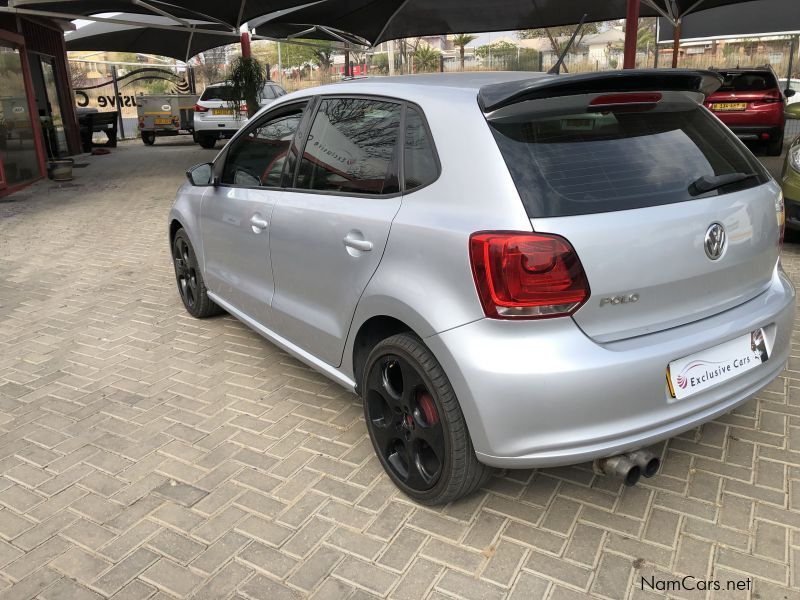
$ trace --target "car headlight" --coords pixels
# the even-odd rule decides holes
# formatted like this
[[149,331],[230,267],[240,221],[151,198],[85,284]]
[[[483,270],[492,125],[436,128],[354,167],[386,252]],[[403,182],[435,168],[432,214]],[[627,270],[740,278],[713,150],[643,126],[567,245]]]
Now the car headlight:
[[792,168],[796,171],[800,172],[800,144],[797,144],[789,149],[788,156],[789,154],[789,163]]

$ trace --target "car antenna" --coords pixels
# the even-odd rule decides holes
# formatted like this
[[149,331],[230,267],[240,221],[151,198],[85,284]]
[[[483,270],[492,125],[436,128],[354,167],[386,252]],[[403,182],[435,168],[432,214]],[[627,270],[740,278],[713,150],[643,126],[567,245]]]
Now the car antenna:
[[587,13],[584,13],[570,39],[562,51],[557,61],[549,71],[548,69],[548,74],[560,74],[560,68],[568,52],[581,29],[587,17]]

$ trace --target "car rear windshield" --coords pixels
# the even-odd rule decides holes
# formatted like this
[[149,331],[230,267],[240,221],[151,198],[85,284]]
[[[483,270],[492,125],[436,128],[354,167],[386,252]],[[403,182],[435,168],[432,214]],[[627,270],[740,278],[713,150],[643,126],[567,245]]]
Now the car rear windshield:
[[755,71],[722,71],[718,72],[723,76],[723,83],[718,90],[724,92],[737,92],[764,91],[777,87],[777,83],[775,77],[770,71],[757,70]]
[[200,99],[203,101],[223,101],[228,102],[233,100],[232,88],[227,86],[220,86],[216,87],[207,87],[204,91]]
[[687,108],[683,105],[680,110],[619,111],[593,112],[540,116],[519,116],[489,124],[521,197],[529,217],[552,217],[618,211],[687,201],[697,198],[689,192],[691,184],[703,176],[710,177],[731,173],[743,173],[753,176],[704,194],[709,195],[728,193],[765,183],[769,178],[758,162],[725,127],[702,107]]

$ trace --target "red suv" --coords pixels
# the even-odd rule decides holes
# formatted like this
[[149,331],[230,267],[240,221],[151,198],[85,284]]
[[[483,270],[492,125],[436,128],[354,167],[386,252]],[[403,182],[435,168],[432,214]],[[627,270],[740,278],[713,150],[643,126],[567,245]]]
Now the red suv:
[[787,90],[786,94],[781,90],[776,75],[770,66],[752,68],[716,70],[724,79],[722,86],[714,93],[707,97],[705,105],[713,112],[741,139],[747,141],[762,141],[767,143],[767,153],[772,156],[779,156],[782,151],[785,120],[784,112],[786,97],[794,94],[793,90]]

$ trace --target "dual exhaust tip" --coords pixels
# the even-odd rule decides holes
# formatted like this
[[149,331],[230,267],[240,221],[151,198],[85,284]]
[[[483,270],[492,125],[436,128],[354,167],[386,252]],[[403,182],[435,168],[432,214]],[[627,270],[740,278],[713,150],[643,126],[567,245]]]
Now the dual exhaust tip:
[[638,450],[633,452],[597,460],[594,464],[594,470],[598,473],[622,479],[626,486],[634,486],[642,476],[648,478],[654,476],[660,468],[660,458],[648,450]]

